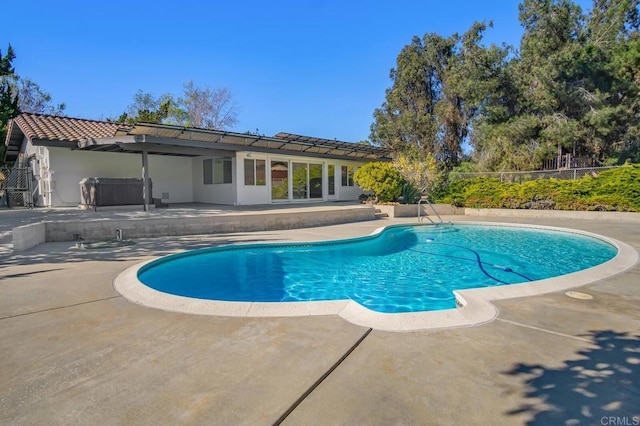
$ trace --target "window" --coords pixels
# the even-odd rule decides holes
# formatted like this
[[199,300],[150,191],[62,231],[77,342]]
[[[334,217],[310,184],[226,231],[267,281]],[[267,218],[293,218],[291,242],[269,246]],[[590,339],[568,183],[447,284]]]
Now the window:
[[266,186],[266,161],[257,159],[244,159],[244,185]]
[[266,161],[264,160],[256,160],[256,185],[265,186],[266,186]]
[[341,176],[342,186],[346,187],[350,187],[354,186],[353,177],[355,171],[355,167],[353,166],[341,166]]
[[209,159],[205,159],[207,160],[203,160],[203,184],[207,185],[208,184],[212,184],[213,182],[213,160]]
[[232,183],[232,162],[231,158],[215,158],[214,161],[214,167],[213,184],[227,184]]

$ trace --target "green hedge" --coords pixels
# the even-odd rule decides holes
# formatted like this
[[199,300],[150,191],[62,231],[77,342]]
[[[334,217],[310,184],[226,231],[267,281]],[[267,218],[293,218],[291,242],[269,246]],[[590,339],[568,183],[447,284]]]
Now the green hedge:
[[460,207],[483,208],[543,209],[552,210],[618,211],[627,211],[636,212],[640,211],[640,165],[632,165],[604,171],[594,176],[586,176],[578,180],[541,179],[519,183],[502,182],[493,178],[482,178],[464,179],[450,183],[446,188],[439,202],[452,204]]

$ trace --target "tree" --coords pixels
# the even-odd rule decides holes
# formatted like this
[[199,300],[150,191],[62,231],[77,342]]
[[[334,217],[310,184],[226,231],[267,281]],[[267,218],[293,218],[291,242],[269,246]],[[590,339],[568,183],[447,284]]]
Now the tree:
[[[405,153],[420,157],[424,151],[436,154],[437,121],[435,115],[435,105],[440,96],[442,64],[435,64],[427,54],[425,42],[415,35],[410,45],[405,46],[397,57],[397,67],[389,72],[393,85],[385,91],[385,101],[382,106],[374,111],[374,122],[371,127],[370,139],[375,143],[389,148],[393,151]],[[434,34],[426,36],[433,57],[447,57],[451,48],[450,42]]]
[[203,87],[198,87],[191,80],[184,84],[184,98],[180,98],[179,103],[186,114],[183,124],[187,126],[199,128],[224,130],[234,126],[237,122],[237,116],[238,106],[229,89],[225,88],[214,90],[207,86]]
[[615,49],[621,39],[628,39],[638,32],[640,25],[640,13],[638,10],[638,0],[593,0],[593,8],[587,20],[587,36],[590,43],[604,50]]
[[38,84],[31,80],[26,78],[17,78],[17,89],[19,109],[21,113],[31,113],[57,115],[63,115],[66,108],[66,104],[62,103],[55,105],[51,105],[52,97],[49,93],[42,90]]
[[166,121],[178,107],[171,94],[164,94],[158,97],[148,93],[138,90],[134,96],[133,103],[128,106],[127,111],[120,115],[115,121],[128,124],[134,124],[138,122],[153,123],[162,123]]
[[5,142],[8,121],[21,113],[32,113],[62,115],[64,111],[65,104],[52,105],[52,98],[50,94],[42,89],[38,84],[27,78],[20,77],[15,71],[12,62],[15,58],[15,53],[11,45],[9,45],[5,57],[0,50],[0,164],[4,163],[4,153],[6,149]]
[[609,157],[616,157],[619,164],[628,158],[634,158],[640,162],[640,104],[638,103],[640,78],[640,16],[638,0],[595,0],[585,30],[587,44],[580,65],[590,73],[589,85],[585,85],[585,92],[589,100],[589,109],[583,117],[582,135],[586,148],[592,150],[603,160]]
[[12,65],[12,62],[15,58],[15,53],[11,45],[9,43],[6,54],[3,58],[1,50],[0,51],[0,77],[6,76],[10,76],[14,75],[15,71]]
[[524,0],[519,6],[519,18],[524,28],[519,54],[505,65],[496,96],[485,105],[474,127],[471,139],[474,149],[474,159],[481,170],[538,169],[543,161],[567,153],[603,162],[612,157],[622,161],[626,158],[633,158],[640,145],[638,90],[640,59],[638,0],[594,0],[593,10],[587,15],[571,0]]
[[450,170],[461,163],[462,155],[461,145],[467,140],[477,119],[498,89],[503,76],[502,69],[510,50],[507,46],[500,47],[493,45],[486,47],[481,45],[483,34],[492,24],[475,22],[463,36],[458,39],[455,53],[452,57],[446,70],[443,88],[444,98],[438,103],[436,111],[444,131],[442,135],[442,142],[452,157],[448,159],[446,170]]
[[490,46],[486,47],[481,45],[483,33],[491,24],[476,23],[462,36],[455,34],[447,38],[431,33],[422,38],[414,37],[410,45],[404,47],[397,58],[397,68],[391,70],[390,75],[393,85],[386,92],[385,101],[382,106],[374,111],[374,122],[371,127],[371,140],[375,143],[387,146],[397,153],[408,155],[420,162],[429,155],[433,155],[442,169],[449,170],[459,164],[462,154],[462,145],[467,139],[475,118],[490,95],[498,85],[499,71],[509,50],[505,47]]
[[157,97],[140,89],[134,96],[133,102],[121,116],[114,121],[130,124],[138,122],[161,123],[208,129],[226,129],[236,124],[238,107],[229,90],[225,88],[214,90],[208,87],[202,88],[196,87],[193,81],[189,81],[184,86],[184,97],[176,99],[173,95],[166,93]]
[[15,54],[10,44],[4,57],[2,55],[2,51],[0,51],[0,164],[4,164],[4,156],[6,148],[5,143],[7,128],[7,121],[19,114],[18,99],[15,95],[10,82],[10,78],[14,76],[15,72],[11,62],[15,59]]

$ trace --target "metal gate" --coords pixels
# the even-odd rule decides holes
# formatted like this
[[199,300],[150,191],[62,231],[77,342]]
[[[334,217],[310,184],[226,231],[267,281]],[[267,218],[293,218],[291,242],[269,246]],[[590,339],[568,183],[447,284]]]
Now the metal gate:
[[4,167],[0,168],[0,207],[6,207],[10,208],[17,207],[24,207],[31,208],[34,206],[32,190],[33,186],[33,175],[29,166],[23,164],[21,160],[16,166],[12,168]]

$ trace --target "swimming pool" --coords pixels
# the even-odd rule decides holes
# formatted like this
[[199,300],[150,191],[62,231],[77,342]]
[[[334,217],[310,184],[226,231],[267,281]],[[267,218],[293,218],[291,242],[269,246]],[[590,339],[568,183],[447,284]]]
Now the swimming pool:
[[371,236],[348,240],[311,243],[238,245],[197,250],[161,258],[138,268],[137,279],[146,286],[163,293],[191,299],[237,302],[308,302],[350,300],[369,310],[381,313],[411,313],[455,309],[457,301],[454,291],[532,282],[572,273],[599,265],[615,257],[618,250],[613,244],[595,236],[554,229],[470,224],[446,225],[415,225],[391,226]]

